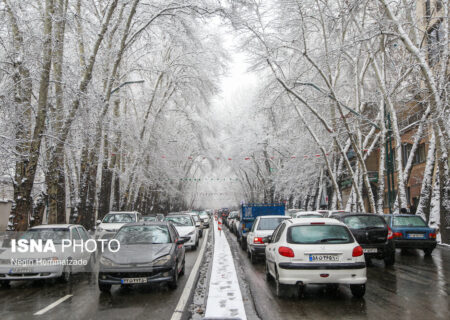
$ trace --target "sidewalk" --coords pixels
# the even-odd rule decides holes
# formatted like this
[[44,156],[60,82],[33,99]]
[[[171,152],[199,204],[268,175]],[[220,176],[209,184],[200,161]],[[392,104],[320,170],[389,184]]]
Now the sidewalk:
[[218,231],[218,223],[214,220],[213,228],[214,232],[214,247],[213,262],[205,315],[205,318],[212,319],[217,318],[224,319],[238,319],[247,320],[242,297],[230,247],[223,231]]

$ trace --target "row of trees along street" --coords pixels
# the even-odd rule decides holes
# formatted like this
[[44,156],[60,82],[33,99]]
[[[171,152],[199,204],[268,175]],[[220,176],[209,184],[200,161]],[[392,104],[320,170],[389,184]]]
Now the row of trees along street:
[[[289,205],[313,208],[323,205],[321,199],[328,198],[328,208],[382,213],[389,207],[395,212],[410,206],[413,187],[419,190],[416,212],[443,231],[450,221],[450,190],[449,173],[450,121],[448,105],[449,63],[448,0],[246,0],[234,1],[196,0],[186,1],[112,0],[108,1],[68,0],[1,0],[0,15],[5,22],[0,28],[1,172],[14,178],[13,228],[24,231],[35,220],[42,220],[42,209],[47,202],[49,223],[65,221],[67,207],[71,207],[71,220],[92,227],[96,211],[100,218],[111,209],[137,209],[147,212],[176,209],[187,205],[184,194],[190,186],[175,179],[159,182],[157,178],[201,175],[205,162],[214,162],[201,154],[221,154],[234,159],[249,156],[249,161],[231,161],[226,165],[238,176],[245,201],[288,201]],[[217,92],[217,83],[226,68],[226,53],[221,40],[205,22],[212,17],[231,27],[259,80],[251,104],[241,108],[233,121],[208,122],[210,100]],[[224,149],[213,145],[217,130],[230,137]],[[422,145],[426,145],[423,172],[417,175],[415,169]],[[405,135],[409,133],[410,147],[404,148]],[[302,156],[316,154],[313,160]]]

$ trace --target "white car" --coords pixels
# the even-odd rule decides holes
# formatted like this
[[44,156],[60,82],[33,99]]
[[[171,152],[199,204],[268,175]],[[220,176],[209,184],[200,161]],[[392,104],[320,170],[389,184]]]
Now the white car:
[[290,218],[289,216],[273,215],[266,216],[258,216],[255,220],[250,231],[247,236],[247,254],[253,264],[256,262],[258,256],[264,257],[266,244],[263,241],[264,238],[272,235],[273,231],[277,228],[279,224],[285,220]]
[[128,223],[133,223],[138,222],[142,220],[142,214],[138,212],[110,212],[101,220],[97,220],[97,225],[95,233],[95,239],[102,239],[106,236],[112,237],[122,226]]
[[315,211],[308,211],[306,212],[301,212],[295,213],[294,217],[297,218],[321,218],[325,217],[320,213]]
[[[59,278],[62,282],[69,282],[73,273],[82,272],[91,272],[95,263],[95,254],[81,248],[84,242],[90,251],[94,251],[95,245],[86,244],[88,240],[94,241],[89,235],[83,226],[70,224],[53,224],[36,226],[26,231],[17,241],[14,246],[11,241],[7,247],[4,242],[0,252],[0,280],[2,287],[7,287],[11,281],[22,280],[42,280],[55,278]],[[32,241],[39,242],[40,240],[43,246],[38,249],[32,249]],[[25,239],[29,245],[27,248],[20,245],[19,239]],[[46,247],[50,240],[55,248]],[[63,240],[69,240],[76,246],[70,246],[69,241],[65,242],[63,247]]]
[[268,243],[266,247],[266,276],[268,280],[275,279],[276,283],[276,292],[278,296],[284,296],[288,290],[294,290],[294,295],[300,294],[307,284],[326,284],[337,289],[340,284],[348,284],[354,297],[362,297],[365,292],[365,285],[367,280],[365,259],[362,247],[359,245],[346,225],[334,219],[322,218],[303,218],[301,219],[289,219],[282,222],[274,232],[272,236],[265,239]]
[[199,242],[198,230],[195,224],[194,218],[188,214],[170,214],[165,217],[165,220],[172,222],[176,229],[180,237],[190,237],[190,240],[185,243],[184,245],[193,249],[196,250]]
[[203,225],[205,228],[209,228],[209,224],[210,218],[206,211],[203,211],[199,213],[199,216],[202,221],[203,221]]
[[202,238],[203,234],[203,220],[201,220],[198,213],[196,212],[189,212],[185,213],[188,214],[194,219],[195,225],[196,226],[199,237]]

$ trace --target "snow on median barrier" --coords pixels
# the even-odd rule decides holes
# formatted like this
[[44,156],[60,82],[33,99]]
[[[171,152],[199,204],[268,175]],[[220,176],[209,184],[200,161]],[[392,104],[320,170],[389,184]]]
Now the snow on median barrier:
[[219,230],[218,222],[214,220],[214,249],[212,269],[205,315],[205,319],[247,319],[246,316],[242,297],[231,251],[224,233]]

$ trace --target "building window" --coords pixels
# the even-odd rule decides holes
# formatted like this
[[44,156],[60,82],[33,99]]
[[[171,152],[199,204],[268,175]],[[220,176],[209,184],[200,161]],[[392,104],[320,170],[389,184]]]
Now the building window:
[[440,59],[442,55],[445,46],[444,39],[444,34],[443,25],[442,21],[439,21],[430,28],[428,32],[428,59],[431,66],[435,65]]
[[419,145],[417,150],[416,153],[414,160],[414,164],[418,164],[422,163],[426,161],[426,156],[425,143],[423,143]]
[[408,159],[411,153],[412,145],[407,143],[402,145],[403,161],[403,166],[406,166]]

